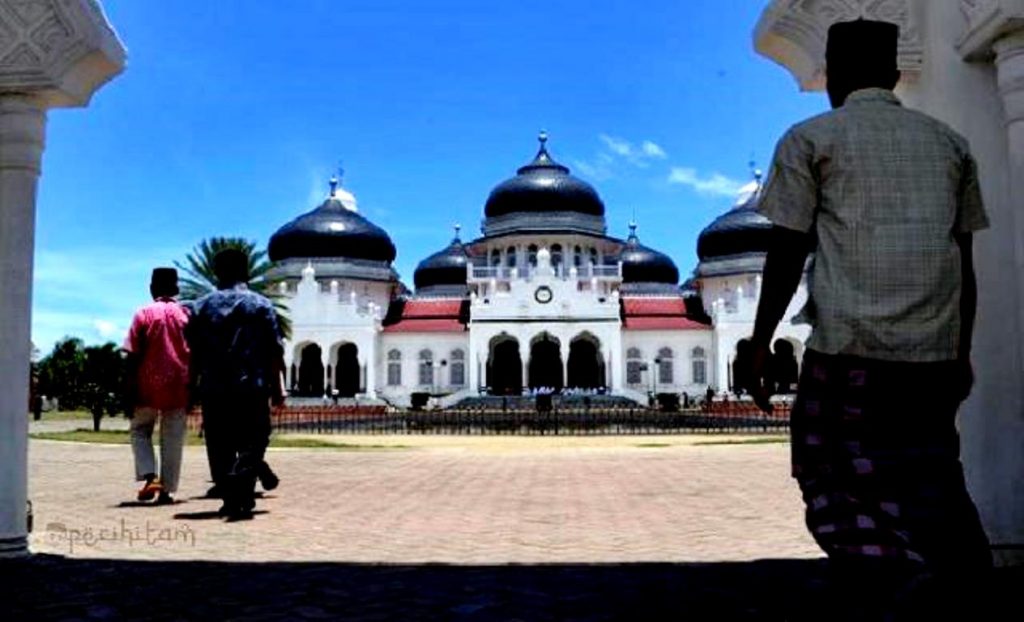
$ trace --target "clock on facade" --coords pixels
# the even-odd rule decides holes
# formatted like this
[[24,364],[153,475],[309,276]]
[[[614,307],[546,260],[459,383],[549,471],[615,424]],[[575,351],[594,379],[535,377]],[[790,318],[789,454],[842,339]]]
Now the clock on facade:
[[535,294],[535,299],[538,303],[545,304],[549,303],[553,297],[553,293],[551,289],[547,286],[541,286],[536,289]]

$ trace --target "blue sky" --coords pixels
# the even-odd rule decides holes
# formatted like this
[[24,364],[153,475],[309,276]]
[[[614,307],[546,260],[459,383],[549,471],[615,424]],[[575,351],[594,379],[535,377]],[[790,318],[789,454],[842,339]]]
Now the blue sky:
[[44,354],[64,334],[90,341],[121,340],[134,309],[147,301],[149,269],[180,259],[202,238],[238,234],[265,244],[276,228],[321,202],[329,176],[343,163],[346,187],[358,197],[361,212],[389,232],[399,250],[396,266],[407,284],[418,261],[448,243],[453,222],[462,223],[464,238],[477,235],[487,193],[535,154],[538,129],[549,131],[551,155],[595,186],[605,201],[610,235],[624,236],[635,212],[642,242],[670,254],[685,274],[696,266],[695,241],[701,228],[732,205],[737,187],[750,179],[749,159],[766,167],[776,140],[790,124],[827,108],[824,96],[799,94],[790,74],[752,51],[752,31],[764,3],[753,0],[644,0],[641,12],[636,1],[518,1],[438,0],[429,3],[391,0],[198,1],[104,0],[105,9],[129,52],[127,71],[100,91],[88,109],[51,112],[38,205],[33,340]]

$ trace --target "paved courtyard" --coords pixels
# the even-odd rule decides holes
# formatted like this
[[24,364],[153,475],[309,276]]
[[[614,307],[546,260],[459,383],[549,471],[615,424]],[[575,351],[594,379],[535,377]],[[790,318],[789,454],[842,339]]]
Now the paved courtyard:
[[0,564],[10,596],[4,599],[14,619],[109,620],[119,619],[570,620],[782,620],[823,619],[810,603],[822,594],[824,570],[817,550],[802,528],[800,500],[787,475],[787,444],[700,445],[717,437],[533,438],[376,436],[339,438],[349,449],[272,450],[268,458],[282,479],[281,486],[258,503],[259,514],[250,521],[230,523],[216,517],[217,501],[196,498],[207,488],[204,452],[200,447],[187,448],[180,503],[163,507],[134,505],[129,447],[37,441],[30,443],[30,486],[36,520],[31,559]]
[[788,445],[695,445],[709,437],[553,438],[372,436],[341,439],[357,449],[272,450],[268,459],[282,479],[280,487],[257,504],[262,513],[246,523],[228,523],[214,516],[219,502],[199,498],[208,486],[204,449],[187,447],[178,505],[160,507],[135,504],[129,447],[33,441],[30,458],[30,497],[34,504],[36,526],[31,542],[34,551],[81,557],[176,560],[320,561],[412,563],[439,562],[454,564],[707,561],[743,561],[764,558],[815,558],[819,552],[803,529],[799,495],[787,476]]

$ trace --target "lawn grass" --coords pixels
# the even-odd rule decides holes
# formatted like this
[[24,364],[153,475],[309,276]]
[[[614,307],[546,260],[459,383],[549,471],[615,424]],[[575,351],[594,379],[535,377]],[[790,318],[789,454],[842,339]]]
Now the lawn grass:
[[[90,412],[85,410],[74,410],[72,411],[58,410],[52,411],[45,411],[41,413],[41,421],[87,420],[92,420],[92,416]],[[32,413],[28,413],[29,421],[35,420]],[[114,416],[117,417],[123,417],[122,413]],[[105,414],[104,419],[109,418]]]
[[[44,440],[126,445],[130,443],[130,433],[126,430],[103,430],[96,432],[89,429],[81,428],[73,431],[53,432],[41,432],[29,434],[31,439]],[[368,450],[394,450],[407,449],[411,447],[400,445],[369,445],[332,442],[328,440],[272,436],[270,443],[271,448],[316,449],[345,450],[351,451]],[[197,434],[189,433],[186,437],[186,445],[193,446],[200,446],[205,443]],[[158,435],[154,435],[154,444],[158,444]]]
[[788,436],[768,436],[764,437],[735,439],[726,439],[718,440],[698,441],[693,444],[697,445],[704,446],[729,445],[750,445],[773,444],[788,444],[790,440]]

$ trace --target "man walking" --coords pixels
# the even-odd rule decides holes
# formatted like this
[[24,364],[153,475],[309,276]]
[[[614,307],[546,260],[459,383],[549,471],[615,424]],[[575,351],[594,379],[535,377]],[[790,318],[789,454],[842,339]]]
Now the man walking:
[[774,223],[755,328],[748,380],[752,394],[763,409],[771,409],[763,379],[771,338],[801,279],[808,254],[815,253],[808,277],[809,302],[805,311],[812,327],[791,419],[793,471],[805,499],[807,527],[829,557],[847,603],[902,613],[919,620],[926,602],[938,608],[954,595],[971,595],[970,580],[982,576],[992,563],[987,540],[965,485],[955,420],[959,404],[968,396],[973,380],[970,355],[976,300],[971,233],[987,227],[975,166],[966,141],[939,121],[902,107],[892,90],[900,77],[896,67],[898,26],[861,20],[833,25],[827,41],[827,89],[834,110],[792,127],[780,141],[758,209]]
[[[157,496],[157,503],[172,503],[178,484],[186,425],[186,409],[189,399],[189,350],[185,336],[188,314],[174,299],[178,292],[178,278],[175,268],[155,268],[152,273],[150,291],[154,301],[136,312],[124,345],[128,358],[128,390],[126,409],[131,419],[131,439],[137,480],[145,482],[137,495],[138,501],[149,501]],[[154,427],[159,418],[160,424],[160,465],[158,478],[152,439]]]
[[255,505],[254,494],[255,481],[264,468],[264,456],[270,433],[270,401],[282,401],[281,366],[282,349],[275,310],[268,299],[248,289],[248,257],[238,249],[225,249],[214,257],[214,270],[219,289],[195,302],[195,316],[190,326],[190,339],[193,355],[193,370],[202,404],[204,430],[211,471],[215,485],[224,501],[220,513],[235,519],[249,517]]

